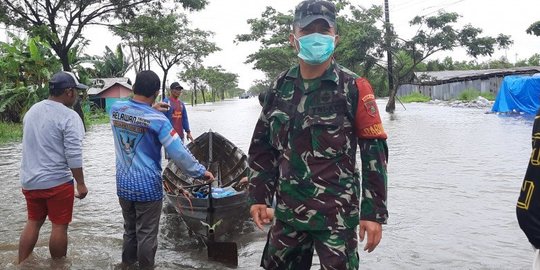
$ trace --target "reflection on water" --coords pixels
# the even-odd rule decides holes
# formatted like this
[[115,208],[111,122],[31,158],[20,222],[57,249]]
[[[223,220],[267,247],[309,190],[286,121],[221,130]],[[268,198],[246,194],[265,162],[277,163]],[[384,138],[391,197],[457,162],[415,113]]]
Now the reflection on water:
[[[401,106],[394,115],[382,114],[383,121],[389,136],[390,157],[389,162],[389,224],[384,226],[383,239],[379,247],[371,254],[360,251],[362,269],[529,269],[532,256],[530,246],[518,227],[514,209],[522,179],[527,165],[530,149],[531,117],[484,114],[483,110],[454,108],[423,104],[406,104],[406,111]],[[122,217],[115,192],[113,139],[108,125],[93,126],[85,138],[84,152],[86,180],[90,191],[87,199],[76,201],[73,222],[70,226],[68,258],[58,261],[49,260],[48,241],[50,222],[45,224],[33,255],[20,268],[14,265],[17,253],[19,235],[26,218],[25,205],[19,184],[20,142],[0,146],[0,197],[0,269],[118,269],[120,264],[122,237]],[[256,99],[243,99],[187,108],[194,137],[210,129],[219,132],[246,152],[260,108]],[[157,269],[230,269],[217,263],[207,261],[205,245],[189,234],[177,214],[164,208],[162,216],[158,251],[156,257]],[[257,269],[267,234],[255,229],[247,223],[245,229],[232,236],[238,244],[240,256],[238,269]]]

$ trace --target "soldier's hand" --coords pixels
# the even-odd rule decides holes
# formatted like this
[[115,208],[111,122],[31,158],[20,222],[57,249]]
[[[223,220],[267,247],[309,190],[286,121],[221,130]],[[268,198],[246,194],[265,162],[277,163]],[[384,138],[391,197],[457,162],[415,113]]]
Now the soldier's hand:
[[271,211],[267,211],[269,210],[266,204],[255,204],[251,206],[250,210],[251,218],[252,216],[254,222],[260,230],[263,230],[263,225],[265,224],[269,224],[271,221],[273,217],[273,208]]
[[367,241],[364,247],[364,251],[372,252],[376,248],[380,241],[382,237],[382,225],[378,222],[363,220],[361,220],[359,224],[360,226],[359,233],[360,241],[363,242],[367,232]]

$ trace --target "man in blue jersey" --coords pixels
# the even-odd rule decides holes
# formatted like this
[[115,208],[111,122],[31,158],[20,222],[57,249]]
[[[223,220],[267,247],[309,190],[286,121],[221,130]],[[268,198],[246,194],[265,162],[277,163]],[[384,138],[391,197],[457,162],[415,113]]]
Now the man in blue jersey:
[[110,116],[115,145],[116,159],[116,172],[117,192],[124,219],[124,237],[122,259],[122,263],[127,266],[131,265],[138,261],[141,268],[153,268],[155,255],[157,248],[157,237],[162,206],[163,191],[162,186],[161,147],[163,146],[171,159],[183,172],[192,177],[212,181],[215,177],[202,166],[184,146],[180,138],[168,120],[162,112],[167,109],[167,104],[160,102],[151,107],[159,93],[160,80],[156,73],[148,70],[138,73],[133,87],[134,95],[130,100],[117,102],[111,107]]

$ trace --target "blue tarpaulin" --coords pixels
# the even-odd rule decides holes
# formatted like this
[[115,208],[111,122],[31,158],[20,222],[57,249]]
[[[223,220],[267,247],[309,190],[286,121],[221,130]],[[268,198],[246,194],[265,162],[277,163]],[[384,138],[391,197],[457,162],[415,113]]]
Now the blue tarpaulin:
[[521,112],[534,115],[540,107],[540,76],[522,76],[514,75],[504,77],[494,104],[492,110],[494,112]]

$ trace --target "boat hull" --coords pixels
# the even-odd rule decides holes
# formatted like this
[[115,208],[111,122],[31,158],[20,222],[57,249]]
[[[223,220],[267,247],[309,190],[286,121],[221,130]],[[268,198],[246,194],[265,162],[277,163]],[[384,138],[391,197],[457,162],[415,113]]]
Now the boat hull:
[[[240,228],[242,221],[247,219],[249,214],[247,200],[247,192],[243,191],[232,196],[221,198],[213,198],[214,216],[214,224],[219,223],[214,229],[215,236],[218,236],[235,231]],[[208,199],[196,198],[187,198],[182,195],[166,194],[167,200],[170,205],[174,206],[175,210],[179,213],[190,230],[198,234],[206,235],[208,227],[204,224],[209,224]]]
[[[218,236],[235,231],[243,221],[249,219],[249,215],[247,199],[247,183],[243,183],[242,179],[246,180],[248,170],[247,157],[241,150],[228,140],[218,133],[209,131],[204,133],[187,146],[194,157],[216,176],[219,187],[233,187],[238,193],[222,198],[213,198],[213,223],[209,219],[209,203],[207,198],[201,198],[193,197],[194,190],[183,187],[191,186],[198,181],[185,175],[173,162],[169,162],[163,174],[164,188],[168,204],[178,212],[190,230],[198,234],[207,235],[208,227],[203,224],[220,223],[214,227],[214,234]],[[189,195],[184,194],[187,189]]]

